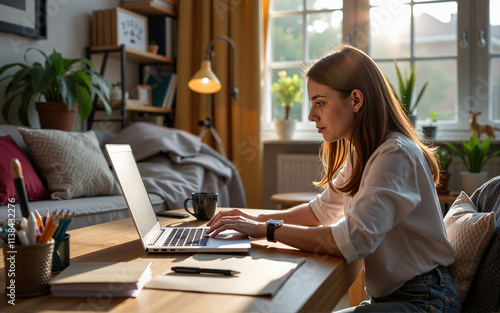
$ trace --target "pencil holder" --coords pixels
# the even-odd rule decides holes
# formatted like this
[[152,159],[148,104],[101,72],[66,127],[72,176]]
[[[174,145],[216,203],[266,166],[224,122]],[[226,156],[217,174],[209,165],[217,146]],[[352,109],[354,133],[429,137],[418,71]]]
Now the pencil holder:
[[54,250],[53,254],[52,267],[52,272],[54,273],[59,272],[63,270],[70,265],[70,246],[69,241],[71,235],[67,234],[64,237],[55,239]]
[[49,284],[51,277],[52,256],[54,247],[54,239],[45,243],[32,245],[9,245],[2,243],[3,252],[4,256],[5,272],[6,296],[23,297],[33,297],[48,294],[50,291],[50,285]]

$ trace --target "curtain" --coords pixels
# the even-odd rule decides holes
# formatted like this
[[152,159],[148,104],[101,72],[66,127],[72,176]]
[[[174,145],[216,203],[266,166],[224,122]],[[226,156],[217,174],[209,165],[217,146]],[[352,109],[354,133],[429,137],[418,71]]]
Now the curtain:
[[[227,156],[237,167],[241,176],[246,194],[248,207],[257,208],[262,207],[262,164],[260,132],[261,84],[262,33],[262,9],[260,1],[250,0],[178,0],[178,48],[177,67],[178,81],[176,105],[175,127],[198,135],[202,131],[202,127],[198,126],[198,121],[206,118],[210,95],[197,94],[188,88],[187,84],[192,75],[198,70],[205,55],[206,48],[211,39],[223,35],[230,37],[235,43],[237,52],[236,65],[236,79],[239,95],[237,100],[230,98],[228,93],[232,80],[232,51],[229,43],[224,40],[215,41],[213,47],[215,53],[214,72],[222,84],[222,90],[213,95],[212,114],[215,129],[222,139]],[[202,140],[215,148],[216,142],[208,131]]]

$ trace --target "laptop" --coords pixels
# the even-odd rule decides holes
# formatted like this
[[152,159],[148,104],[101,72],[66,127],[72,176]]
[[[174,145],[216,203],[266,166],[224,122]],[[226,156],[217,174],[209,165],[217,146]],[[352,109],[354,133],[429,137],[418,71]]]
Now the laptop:
[[224,253],[241,253],[250,251],[250,242],[247,236],[235,231],[224,231],[214,238],[207,236],[204,232],[209,228],[203,227],[161,227],[143,182],[132,151],[129,144],[107,144],[105,148],[127,204],[131,216],[134,222],[142,244],[145,250],[152,253],[189,253],[193,252]]

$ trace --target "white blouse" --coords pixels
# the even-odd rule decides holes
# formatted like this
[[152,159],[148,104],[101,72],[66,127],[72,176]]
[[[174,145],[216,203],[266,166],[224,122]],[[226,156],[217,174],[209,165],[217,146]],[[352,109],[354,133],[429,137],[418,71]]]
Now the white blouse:
[[[440,206],[429,166],[421,150],[413,141],[399,133],[391,133],[384,143],[370,157],[363,172],[359,190],[353,198],[328,188],[309,203],[322,225],[331,225],[333,236],[340,250],[348,263],[365,258],[366,291],[370,296],[379,297],[388,295],[400,288],[405,282],[421,274],[428,272],[439,265],[448,266],[454,262],[454,251],[446,236]],[[333,181],[333,186],[341,187],[353,168],[349,157],[346,164]],[[334,221],[334,212],[344,209],[344,220]]]

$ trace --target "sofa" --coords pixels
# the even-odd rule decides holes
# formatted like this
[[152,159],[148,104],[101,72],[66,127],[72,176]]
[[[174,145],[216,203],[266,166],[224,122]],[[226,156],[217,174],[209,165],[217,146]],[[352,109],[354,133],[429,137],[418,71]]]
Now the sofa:
[[[143,123],[135,123],[116,134],[108,131],[96,130],[85,132],[65,132],[54,130],[38,130],[12,125],[0,125],[0,146],[4,151],[0,159],[12,154],[16,147],[9,145],[10,136],[26,158],[22,173],[29,170],[29,164],[42,184],[47,190],[34,195],[37,200],[28,202],[30,211],[37,211],[42,215],[47,211],[68,211],[75,214],[69,229],[78,228],[129,217],[128,209],[104,152],[104,144],[130,144],[155,211],[161,211],[182,208],[184,199],[190,196],[191,192],[204,191],[219,193],[218,206],[246,208],[246,200],[240,176],[233,163],[202,142],[198,137],[184,131]],[[15,206],[16,218],[21,217],[19,203],[0,205],[0,219],[7,219]],[[4,183],[8,183],[5,166],[7,162],[3,162],[3,172],[0,177]],[[31,181],[27,182],[26,172],[25,177],[27,188],[31,188]],[[29,197],[34,193],[28,189]]]

